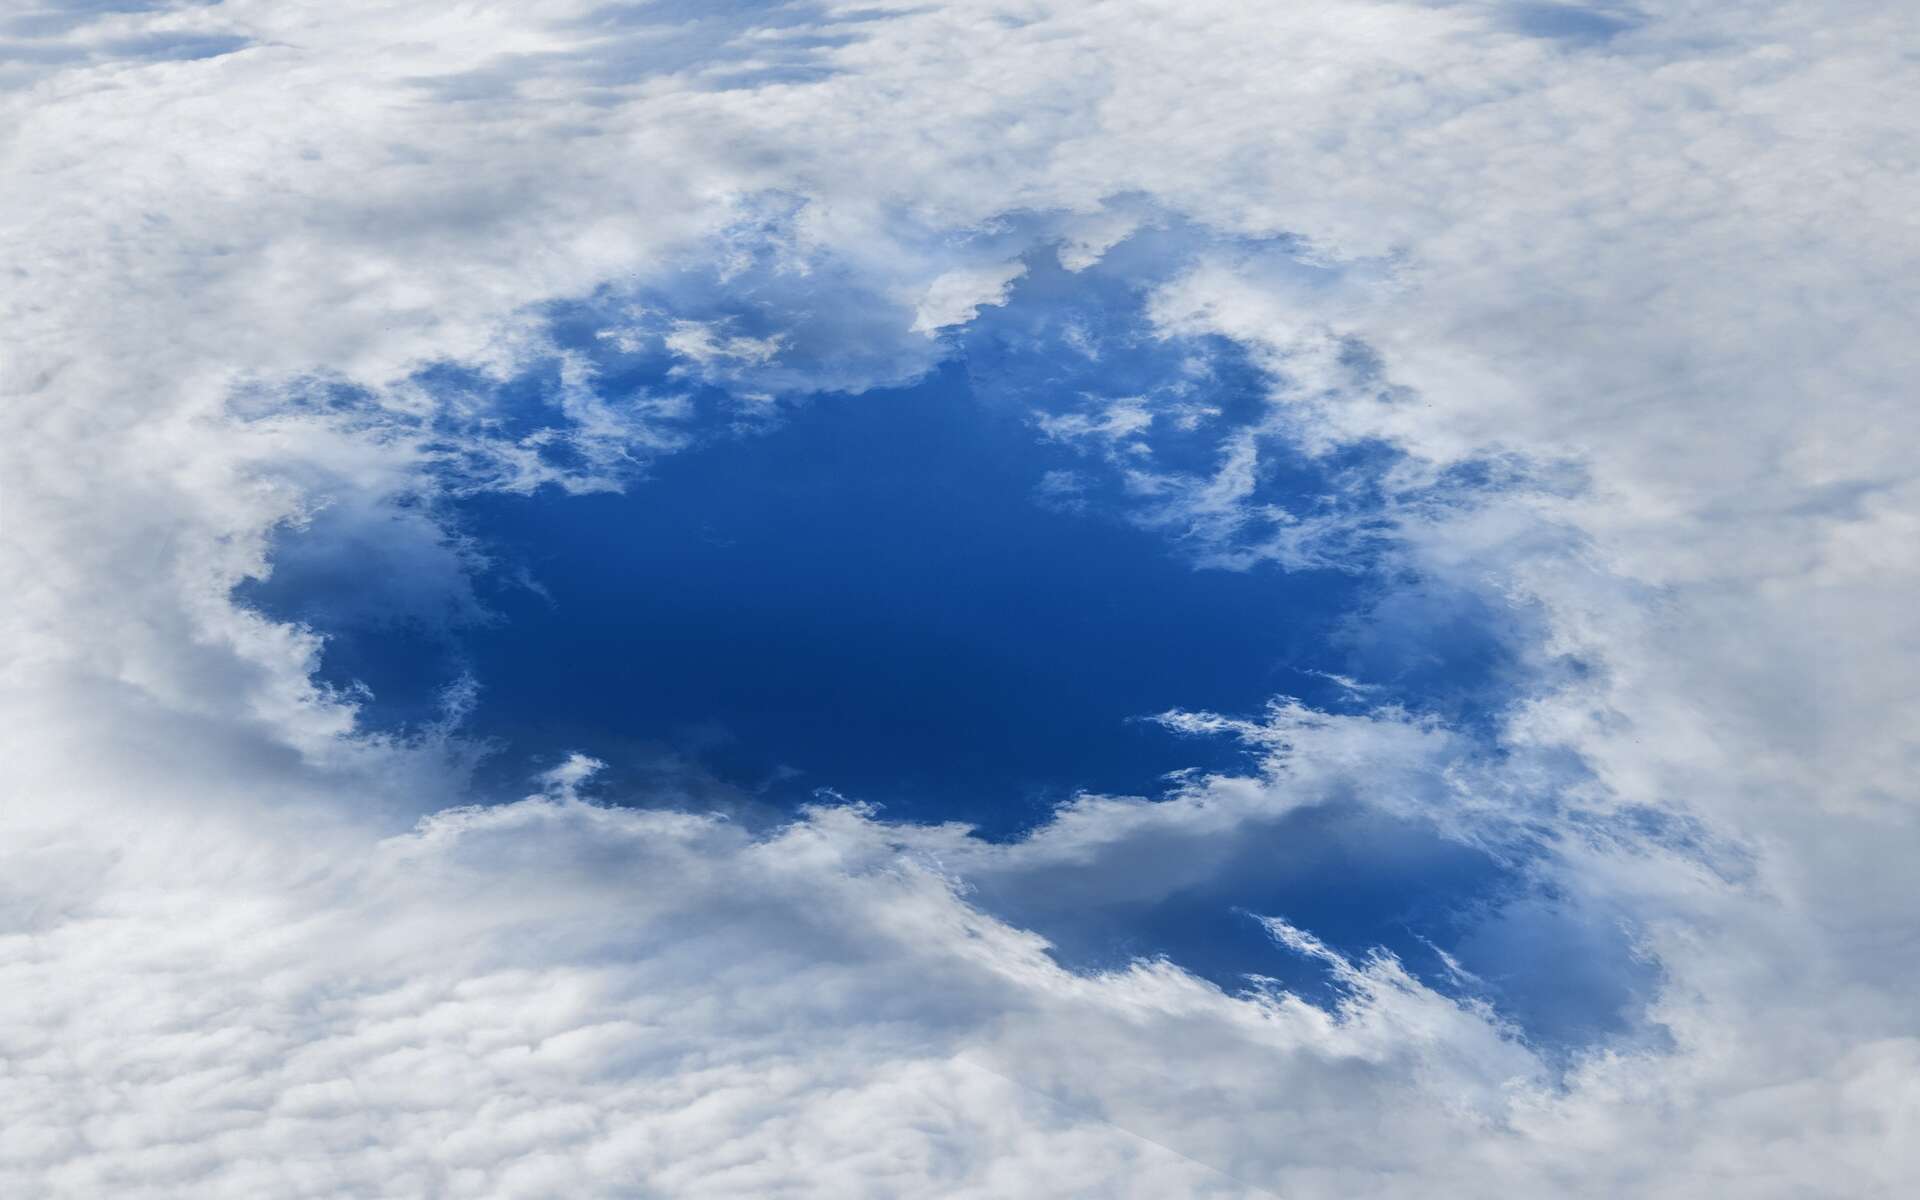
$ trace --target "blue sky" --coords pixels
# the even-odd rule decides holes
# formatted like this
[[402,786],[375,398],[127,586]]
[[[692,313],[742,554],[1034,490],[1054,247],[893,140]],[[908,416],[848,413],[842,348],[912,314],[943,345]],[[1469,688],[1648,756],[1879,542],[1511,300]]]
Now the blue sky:
[[[597,402],[671,397],[670,450],[633,461],[617,492],[459,490],[434,504],[472,577],[448,570],[446,557],[367,571],[364,525],[318,514],[279,535],[272,576],[238,592],[274,616],[305,621],[329,637],[322,678],[336,687],[368,687],[367,719],[398,729],[437,720],[442,689],[469,674],[482,686],[472,732],[504,743],[506,772],[614,737],[718,771],[728,783],[794,797],[825,787],[920,820],[965,820],[1002,835],[1033,824],[1075,790],[1155,794],[1165,772],[1231,762],[1142,721],[1171,708],[1251,714],[1276,694],[1333,706],[1362,695],[1482,726],[1509,700],[1515,630],[1481,601],[1411,572],[1391,554],[1380,481],[1396,457],[1377,444],[1312,455],[1265,422],[1272,379],[1229,340],[1160,337],[1141,313],[1143,289],[1180,265],[1180,242],[1150,234],[1123,245],[1092,271],[1066,272],[1044,242],[1028,251],[1010,293],[935,350],[936,363],[900,387],[774,395],[700,381],[661,336],[623,347],[604,334],[610,314],[639,306],[660,329],[694,317],[739,336],[786,340],[774,370],[806,355],[812,311],[794,317],[752,281],[699,279],[695,306],[673,293],[554,305],[548,319],[556,353],[587,355]],[[557,358],[499,384],[447,363],[421,373],[427,391],[458,395],[464,424],[532,443],[562,470],[580,464]],[[1183,514],[1164,496],[1208,479],[1238,437],[1257,438],[1261,462],[1230,526]],[[1335,520],[1338,530],[1305,565],[1262,556],[1274,511]],[[1098,427],[1117,404],[1142,422],[1115,435]],[[1471,496],[1475,474],[1463,471],[1443,495]]]
[[[444,506],[445,521],[484,558],[471,603],[423,612],[420,584],[399,563],[387,579],[368,579],[363,560],[331,544],[328,517],[286,535],[272,577],[241,592],[276,617],[305,620],[331,637],[322,677],[337,686],[368,685],[371,721],[392,728],[436,719],[440,691],[466,673],[482,685],[471,731],[504,743],[498,766],[515,787],[533,764],[577,748],[618,759],[608,744],[632,744],[635,770],[672,757],[789,807],[824,787],[917,821],[964,820],[1002,836],[1032,825],[1076,790],[1156,794],[1167,771],[1235,762],[1231,747],[1210,751],[1144,720],[1172,707],[1250,713],[1280,692],[1325,703],[1345,694],[1325,674],[1353,670],[1362,651],[1348,626],[1379,588],[1363,553],[1316,570],[1206,568],[1179,537],[1141,526],[1102,455],[1042,432],[1049,406],[1066,412],[1109,396],[1195,397],[1221,411],[1204,429],[1150,431],[1154,463],[1175,471],[1207,471],[1223,428],[1243,427],[1262,413],[1267,380],[1227,343],[1164,343],[1150,335],[1123,280],[1068,276],[1056,266],[1016,285],[1012,300],[954,341],[939,365],[907,387],[790,397],[763,427],[740,428],[740,403],[718,387],[695,388],[695,410],[677,429],[689,447],[650,461],[621,493],[471,494]],[[672,353],[622,353],[594,335],[594,308],[563,305],[554,321],[558,345],[597,356],[597,393],[684,389]],[[1366,452],[1319,462],[1285,453],[1262,474],[1259,500],[1309,510],[1329,504],[1344,475],[1369,469]],[[551,371],[537,370],[498,389],[499,419],[515,432],[565,426]],[[1470,650],[1448,662],[1383,664],[1389,682],[1418,677],[1407,698],[1486,685],[1487,654]]]
[[[271,619],[302,622],[328,638],[317,680],[360,699],[362,726],[408,736],[445,725],[449,693],[473,685],[458,730],[487,749],[475,785],[503,801],[574,752],[602,760],[601,786],[636,803],[719,811],[754,828],[775,828],[808,804],[862,802],[893,822],[960,822],[988,841],[1020,840],[1080,792],[1156,799],[1195,777],[1257,773],[1260,755],[1233,737],[1183,734],[1154,719],[1169,709],[1256,717],[1277,696],[1338,712],[1393,705],[1484,737],[1516,697],[1521,623],[1410,569],[1394,551],[1382,488],[1396,455],[1377,444],[1312,455],[1269,420],[1273,378],[1228,339],[1160,337],[1142,312],[1147,288],[1180,267],[1193,239],[1177,229],[1140,234],[1082,272],[1062,268],[1056,243],[1032,245],[1002,302],[943,338],[934,366],[902,385],[760,397],[689,378],[688,357],[663,339],[608,338],[609,315],[639,309],[655,329],[679,329],[684,305],[726,334],[806,347],[808,320],[773,278],[696,279],[679,291],[554,305],[547,316],[554,352],[588,357],[592,394],[608,404],[671,396],[672,448],[634,464],[619,490],[456,491],[433,511],[465,558],[391,559],[369,570],[366,524],[318,516],[278,536],[272,575],[237,592]],[[1523,873],[1532,849],[1470,845],[1417,813],[1388,819],[1345,802],[1249,828],[1210,870],[1165,893],[1086,895],[1065,867],[1046,883],[976,880],[983,907],[1049,937],[1062,964],[1099,971],[1162,955],[1232,991],[1262,976],[1325,1002],[1337,996],[1322,965],[1277,948],[1255,915],[1284,915],[1347,955],[1392,952],[1432,987],[1490,998],[1543,1045],[1563,1051],[1625,1028],[1649,979],[1621,934],[1542,902]],[[499,384],[449,363],[422,373],[428,391],[455,397],[490,434],[532,440],[561,467],[579,465],[558,357]],[[1145,480],[1206,480],[1241,437],[1256,436],[1261,463],[1227,527],[1170,518]],[[1311,565],[1253,555],[1277,511],[1337,519],[1339,531]],[[1434,493],[1456,506],[1497,481],[1463,468]],[[1441,951],[1483,977],[1466,988]]]

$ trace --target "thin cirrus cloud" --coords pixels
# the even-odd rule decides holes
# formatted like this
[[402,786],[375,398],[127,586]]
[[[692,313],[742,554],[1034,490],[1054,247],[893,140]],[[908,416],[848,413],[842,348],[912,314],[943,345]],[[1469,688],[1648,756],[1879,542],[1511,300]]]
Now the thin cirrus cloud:
[[[1894,1134],[1913,1097],[1910,579],[1913,133],[1899,120],[1910,16],[1849,3],[1642,8],[1344,3],[1304,8],[1177,5],[678,10],[259,5],[60,7],[9,27],[7,188],[4,382],[6,865],[0,889],[6,1188],[24,1194],[1182,1194],[1903,1195],[1918,1168]],[[954,529],[984,539],[1017,512],[1062,547],[1078,528],[1177,584],[1129,611],[1167,628],[1228,588],[1254,588],[1314,628],[1274,682],[1248,673],[1185,695],[1171,666],[1119,700],[1147,721],[1034,751],[1042,802],[989,839],[955,795],[888,807],[887,788],[962,746],[938,729],[892,759],[742,720],[563,691],[531,674],[519,720],[486,639],[614,623],[580,601],[592,559],[539,554],[602,515],[715,496],[729,465],[847,449],[856,468],[935,418],[987,441],[965,461],[1001,470]],[[628,571],[696,525],[665,521],[624,549],[608,516],[599,561]],[[859,783],[812,807],[750,756]],[[349,660],[366,629],[419,644],[368,658],[404,677],[368,680]],[[1190,642],[1196,662],[1266,633],[1240,620]],[[961,577],[1002,625],[1010,570]],[[757,678],[741,653],[706,678],[723,700]],[[729,576],[681,574],[708,601]]]

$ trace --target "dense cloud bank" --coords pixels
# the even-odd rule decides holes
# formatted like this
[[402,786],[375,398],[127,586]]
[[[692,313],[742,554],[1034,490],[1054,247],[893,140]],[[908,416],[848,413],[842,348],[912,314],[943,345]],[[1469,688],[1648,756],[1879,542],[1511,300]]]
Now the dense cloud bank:
[[[0,1182],[16,1195],[1284,1195],[1901,1196],[1918,1185],[1915,888],[1914,370],[1916,141],[1906,99],[1913,17],[1881,6],[1392,4],[953,4],[896,11],[828,5],[56,5],[0,21],[4,139],[0,547],[4,836],[0,838]],[[1151,243],[1158,266],[1132,276],[1155,337],[1230,342],[1269,382],[1260,410],[1212,425],[1202,386],[1037,410],[1034,435],[1084,447],[1084,483],[1209,570],[1336,568],[1361,554],[1390,580],[1362,617],[1384,662],[1466,611],[1490,614],[1509,653],[1504,699],[1477,729],[1346,682],[1347,703],[1161,716],[1176,731],[1248,745],[1246,770],[1187,775],[1160,797],[1083,796],[1010,842],[834,803],[764,822],[598,785],[590,758],[562,760],[517,803],[475,808],[457,688],[438,722],[381,733],[316,676],[323,636],[235,602],[235,586],[268,574],[275,531],[328,521],[408,580],[392,603],[457,614],[486,555],[441,518],[457,494],[643,487],[648,463],[684,449],[698,389],[726,395],[739,437],[800,415],[809,396],[913,381],[1045,271],[1087,272]],[[1272,981],[1229,992],[1162,961],[1070,970],[1036,930],[1075,911],[1249,867],[1246,846],[1284,848],[1302,811],[1407,823],[1502,864],[1510,886],[1475,963],[1562,961],[1581,983],[1553,1005],[1624,996],[1613,1022],[1555,1044],[1501,982],[1337,947],[1282,913],[1247,914],[1325,986],[1310,998]],[[1336,456],[1385,447],[1361,508],[1277,511],[1257,485],[1275,455]],[[622,394],[554,329],[558,311],[588,312],[595,337],[670,361],[674,386]],[[554,375],[555,417],[531,429],[501,415],[499,392],[537,364]],[[1219,429],[1211,452],[1173,464],[1168,438]]]

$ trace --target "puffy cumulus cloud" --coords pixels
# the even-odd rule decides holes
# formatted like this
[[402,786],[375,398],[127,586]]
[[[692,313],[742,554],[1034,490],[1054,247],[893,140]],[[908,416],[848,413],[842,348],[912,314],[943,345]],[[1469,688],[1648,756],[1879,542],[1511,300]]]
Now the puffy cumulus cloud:
[[[905,11],[562,5],[422,8],[236,3],[51,7],[5,25],[5,233],[1,431],[6,885],[1,897],[8,1190],[28,1194],[1174,1194],[1905,1195],[1920,1173],[1900,1134],[1914,1116],[1914,668],[1912,419],[1915,137],[1902,103],[1913,17],[1882,5],[1672,4],[1637,12],[1536,5],[954,4]],[[1164,213],[1219,235],[1150,297],[1162,332],[1234,338],[1277,380],[1261,427],[1315,453],[1376,440],[1397,448],[1396,551],[1433,586],[1524,621],[1526,688],[1483,741],[1386,712],[1219,728],[1304,742],[1285,761],[1385,813],[1407,799],[1455,839],[1524,841],[1543,894],[1584,914],[1618,914],[1659,976],[1639,1024],[1666,1033],[1547,1065],[1495,1011],[1262,912],[1279,944],[1329,968],[1344,1001],[1322,1008],[1273,990],[1232,998],[1164,963],[1075,975],[963,894],[1036,894],[1065,869],[1087,891],[1182,882],[1151,846],[1214,847],[1337,798],[1279,774],[1198,783],[1162,803],[1086,797],[1025,841],[1000,849],[835,809],[759,838],[702,816],[595,808],[555,775],[548,798],[479,813],[457,807],[469,751],[439,732],[404,743],[355,733],[352,703],[312,684],[318,638],[233,605],[281,522],[334,519],[440,572],[414,606],[459,605],[463,548],[430,520],[450,460],[471,487],[600,486],[680,443],[673,393],[609,403],[548,328],[553,304],[607,297],[609,337],[675,357],[685,379],[747,390],[856,389],[923,371],[940,348],[916,328],[981,317],[1037,240],[1082,272]],[[493,384],[558,355],[565,428],[530,436],[422,373],[452,362]],[[1264,443],[1242,438],[1164,512],[1235,529]],[[1437,481],[1513,465],[1504,494],[1461,505]],[[1111,406],[1055,433],[1115,441]]]
[[971,321],[982,307],[1006,303],[1009,285],[1025,271],[1024,263],[1014,262],[950,270],[934,279],[916,310],[913,328],[917,331],[929,333]]
[[[34,1194],[336,1194],[362,1190],[445,1195],[1051,1193],[1095,1187],[1125,1194],[1260,1194],[1249,1180],[1272,1176],[1277,1145],[1312,1136],[1312,1170],[1333,1185],[1374,1176],[1367,1125],[1337,1117],[1390,1104],[1432,1150],[1530,1081],[1531,1061],[1484,1012],[1438,997],[1389,963],[1337,964],[1353,995],[1337,1014],[1282,996],[1236,1001],[1172,968],[1145,965],[1093,980],[1055,967],[1035,937],[981,916],[889,828],[849,809],[823,810],[765,839],[708,816],[595,807],[578,796],[594,764],[575,758],[547,776],[545,796],[491,809],[447,809],[400,836],[342,827],[335,812],[260,811],[257,778],[236,778],[228,795],[171,746],[127,749],[118,765],[64,770],[65,798],[128,830],[70,846],[66,889],[44,888],[48,847],[9,840],[9,880],[28,879],[46,910],[4,938],[8,1115],[3,1157],[10,1189]],[[187,808],[173,788],[197,788],[190,831],[137,854],[140,840],[166,838],[162,822],[131,823],[142,807]],[[1270,1069],[1315,1092],[1313,1105],[1273,1086]],[[147,796],[121,794],[130,767],[145,772]],[[1222,1094],[1269,1112],[1253,1125]]]
[[[765,838],[705,815],[598,807],[580,797],[594,764],[571,759],[543,780],[546,795],[491,809],[447,809],[401,835],[343,824],[338,809],[283,782],[263,811],[261,774],[224,747],[225,786],[198,766],[210,748],[175,731],[158,746],[121,748],[119,762],[58,767],[61,794],[109,831],[62,845],[10,838],[8,879],[28,885],[1,945],[9,1111],[1,1161],[12,1189],[39,1194],[329,1195],[363,1190],[442,1195],[1036,1194],[1389,1196],[1416,1186],[1467,1195],[1489,1183],[1557,1194],[1691,1194],[1722,1176],[1756,1114],[1781,1119],[1768,1096],[1717,1097],[1717,1086],[1751,1066],[1733,1045],[1691,1059],[1678,1079],[1658,1051],[1617,1052],[1560,1086],[1491,1011],[1437,994],[1388,957],[1354,962],[1278,918],[1266,921],[1279,943],[1328,967],[1342,999],[1329,1009],[1275,991],[1234,999],[1168,965],[1144,963],[1089,977],[1060,969],[1035,937],[981,915],[958,895],[930,834],[827,808]],[[1801,1099],[1839,1085],[1850,1104],[1764,1166],[1762,1194],[1897,1178],[1893,1133],[1861,1122],[1900,1095],[1902,1048],[1890,1043],[1828,1068]],[[1653,1137],[1668,1139],[1656,1169],[1644,1155]]]

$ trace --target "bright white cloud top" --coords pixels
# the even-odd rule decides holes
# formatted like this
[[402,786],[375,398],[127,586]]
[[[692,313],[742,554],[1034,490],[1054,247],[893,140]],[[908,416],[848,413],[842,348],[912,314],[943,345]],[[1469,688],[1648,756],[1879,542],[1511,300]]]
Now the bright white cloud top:
[[[1920,162],[1910,12],[1877,4],[1243,3],[638,4],[51,3],[0,17],[0,579],[0,1191],[11,1196],[1908,1196],[1920,1191],[1920,761],[1920,472],[1915,471]],[[710,442],[707,403],[735,439],[774,438],[826,395],[893,403],[967,350],[969,331],[1072,372],[1160,356],[1102,392],[970,368],[1066,466],[1022,483],[1036,512],[1103,512],[1174,547],[1192,571],[1361,578],[1373,664],[1443,655],[1466,621],[1502,648],[1496,699],[1424,706],[1391,678],[1314,676],[1323,699],[1213,715],[1170,695],[1142,718],[1251,751],[1243,768],[1191,771],[1154,796],[1080,794],[1001,839],[853,803],[768,812],[623,780],[620,746],[557,744],[518,802],[483,794],[484,739],[463,723],[501,678],[455,679],[434,719],[390,725],[321,670],[330,631],[246,601],[293,529],[323,529],[372,607],[419,622],[481,622],[498,549],[449,514],[473,496],[645,494],[649,469]],[[1100,914],[1302,871],[1309,827],[1390,875],[1412,827],[1499,868],[1473,936],[1421,966],[1279,912],[1250,912],[1282,961],[1325,981],[1225,986],[1172,955],[1088,966],[1060,949]],[[1138,325],[1092,330],[1045,307],[1102,287]],[[1206,354],[1236,355],[1261,382],[1250,409],[1227,411]],[[502,397],[537,369],[551,414],[529,427]],[[1264,491],[1282,459],[1325,494],[1289,508]],[[659,371],[629,388],[615,366],[645,359]]]

